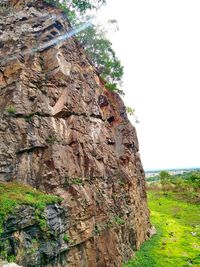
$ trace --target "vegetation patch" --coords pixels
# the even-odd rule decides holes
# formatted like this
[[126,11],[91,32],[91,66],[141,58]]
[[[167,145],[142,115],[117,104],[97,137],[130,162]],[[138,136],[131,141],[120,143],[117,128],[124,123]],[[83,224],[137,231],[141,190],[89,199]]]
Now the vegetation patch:
[[136,252],[136,257],[123,266],[126,267],[171,267],[175,266],[179,267],[200,266],[200,212],[199,214],[200,206],[198,205],[192,204],[182,200],[175,199],[175,193],[171,192],[168,194],[161,192],[149,191],[148,195],[149,205],[151,212],[151,221],[157,230],[157,234],[155,235],[143,245],[140,251]]
[[200,203],[200,171],[184,172],[186,173],[181,174],[171,175],[169,172],[163,171],[158,174],[160,175],[155,177],[151,177],[147,179],[147,185],[150,190],[159,191],[162,189],[163,192],[168,195],[171,194],[171,198],[172,197],[176,199],[182,199],[188,202],[195,203]]
[[71,183],[71,184],[82,185],[83,185],[83,180],[80,178],[76,178],[72,180]]
[[65,180],[64,185],[63,185],[65,189],[69,187],[69,186],[76,185],[83,186],[85,181],[84,178],[71,178],[67,176],[65,176]]
[[29,114],[25,116],[25,120],[28,122],[32,122],[34,114],[34,113],[30,114]]
[[99,225],[95,223],[94,230],[94,234],[99,235],[101,231],[100,226]]
[[69,236],[70,235],[64,234],[63,238],[64,242],[68,243],[70,239]]
[[16,108],[12,105],[10,105],[6,107],[6,111],[10,116],[14,116],[16,112]]
[[48,142],[46,143],[52,144],[56,143],[58,140],[56,136],[54,135],[49,135],[46,140]]
[[[24,185],[17,183],[5,183],[1,182],[0,185],[0,234],[2,234],[3,230],[3,223],[9,214],[13,213],[14,210],[17,205],[21,205],[24,204],[32,206],[41,211],[44,210],[47,205],[52,204],[59,203],[63,200],[62,199],[56,196],[52,195],[48,195],[38,190],[36,190],[29,186]],[[46,224],[40,218],[41,228],[46,228]]]
[[121,217],[117,216],[114,217],[114,222],[119,225],[124,225],[125,223],[125,222]]

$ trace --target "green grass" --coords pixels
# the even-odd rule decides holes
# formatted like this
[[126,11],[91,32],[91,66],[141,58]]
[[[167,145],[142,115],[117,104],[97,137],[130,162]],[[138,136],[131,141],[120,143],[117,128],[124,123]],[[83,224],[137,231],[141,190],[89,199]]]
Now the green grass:
[[150,191],[148,194],[149,206],[151,213],[151,221],[157,230],[157,234],[153,236],[150,240],[145,242],[140,251],[136,252],[136,257],[123,266],[126,267],[189,267],[191,266],[200,267],[200,205],[195,205],[181,200],[177,200],[171,192],[166,196],[162,193]]
[[49,204],[51,204],[58,203],[62,201],[62,199],[56,196],[52,195],[48,195],[38,190],[36,190],[29,186],[24,185],[17,183],[5,183],[1,182],[0,185],[0,234],[2,233],[3,229],[2,230],[3,223],[7,216],[12,213],[17,205],[21,204],[25,204],[30,205],[41,211],[42,210]]

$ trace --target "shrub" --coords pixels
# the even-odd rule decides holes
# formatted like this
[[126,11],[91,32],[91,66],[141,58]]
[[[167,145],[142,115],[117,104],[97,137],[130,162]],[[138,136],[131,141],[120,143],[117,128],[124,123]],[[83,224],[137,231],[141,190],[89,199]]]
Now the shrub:
[[189,178],[188,182],[195,188],[200,188],[200,172],[192,172]]
[[162,187],[163,192],[164,191],[167,191],[170,187],[171,175],[166,171],[161,171],[159,175]]

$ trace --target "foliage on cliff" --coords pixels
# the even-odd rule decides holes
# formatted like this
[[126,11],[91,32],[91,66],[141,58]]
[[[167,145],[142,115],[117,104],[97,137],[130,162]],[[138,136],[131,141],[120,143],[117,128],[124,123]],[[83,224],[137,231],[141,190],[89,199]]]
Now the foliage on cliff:
[[52,195],[48,195],[40,191],[36,190],[29,186],[16,183],[2,183],[1,181],[0,186],[0,235],[2,232],[2,228],[3,222],[6,218],[7,216],[13,212],[17,205],[24,204],[32,206],[41,210],[42,208],[42,210],[47,206],[45,205],[61,202],[62,199],[56,196]]
[[121,82],[123,75],[123,67],[120,61],[117,57],[115,52],[112,47],[112,43],[106,38],[106,31],[102,27],[93,25],[93,26],[88,28],[82,32],[79,33],[78,37],[82,44],[85,48],[88,54],[90,55],[94,65],[99,71],[103,79],[107,81],[106,85],[108,89],[115,91],[119,93],[123,94],[122,90],[119,90],[118,88]]
[[[106,36],[106,30],[98,25],[91,23],[91,26],[86,28],[86,29],[78,34],[77,33],[77,37],[87,52],[91,60],[94,65],[99,71],[102,78],[106,81],[106,85],[109,90],[118,92],[120,94],[124,95],[123,91],[119,89],[122,82],[123,72],[123,67],[115,52],[112,47],[112,43],[108,39]],[[55,5],[62,9],[67,15],[71,23],[75,27],[81,24],[85,21],[89,21],[93,18],[87,15],[87,12],[93,10],[98,10],[107,1],[103,0],[98,0],[94,1],[88,0],[79,1],[75,0],[70,1],[66,0],[62,1],[54,0],[45,0],[46,3]],[[115,19],[110,21],[113,23],[116,23]]]
[[46,0],[44,1],[50,4],[57,5],[58,5],[62,8],[66,8],[67,11],[73,13],[71,12],[83,14],[87,11],[89,10],[96,9],[96,10],[100,8],[100,6],[106,3],[106,0],[93,0],[95,1],[87,0],[60,0],[62,1],[56,0]]

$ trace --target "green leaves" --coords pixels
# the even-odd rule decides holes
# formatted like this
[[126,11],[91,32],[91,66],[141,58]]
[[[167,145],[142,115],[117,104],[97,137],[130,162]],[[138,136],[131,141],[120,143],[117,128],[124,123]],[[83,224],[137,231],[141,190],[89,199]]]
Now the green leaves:
[[123,92],[118,89],[122,81],[123,73],[123,67],[120,61],[117,57],[112,47],[112,43],[107,39],[106,35],[106,31],[99,26],[92,25],[93,27],[88,28],[82,32],[77,36],[89,55],[93,63],[100,73],[101,77],[107,82],[106,87],[110,90],[123,94]]
[[96,7],[94,6],[89,2],[91,1],[80,0],[82,1],[78,0],[73,0],[72,3],[73,8],[81,13],[86,12],[84,11],[90,10],[94,8]]
[[93,9],[97,10],[98,9],[107,2],[104,0],[92,0],[94,1],[88,0],[64,0],[59,2],[59,0],[45,0],[46,2],[51,4],[55,4],[67,7],[70,11],[75,11],[77,15],[83,15],[88,11]]
[[194,187],[199,188],[200,188],[200,172],[192,172],[189,178],[189,183],[191,183]]
[[132,116],[136,115],[135,114],[135,110],[131,107],[126,106],[126,110],[127,114],[131,115]]

